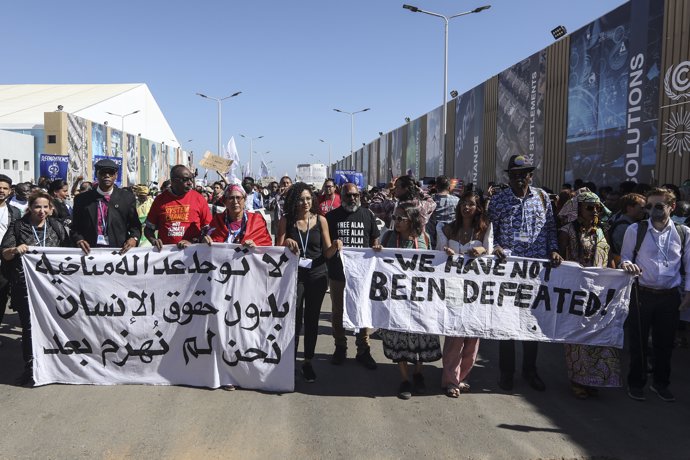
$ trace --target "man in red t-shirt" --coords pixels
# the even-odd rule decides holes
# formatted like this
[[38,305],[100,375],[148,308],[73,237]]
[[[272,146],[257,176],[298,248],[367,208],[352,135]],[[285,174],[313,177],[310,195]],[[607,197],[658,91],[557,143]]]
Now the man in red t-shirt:
[[[156,197],[149,211],[144,232],[146,237],[154,247],[160,250],[163,244],[176,244],[180,249],[201,241],[202,233],[208,226],[211,220],[211,214],[207,203],[202,195],[193,190],[194,177],[191,171],[183,165],[176,165],[171,170],[171,188]],[[154,234],[158,229],[158,239]]]
[[340,197],[336,190],[336,186],[334,180],[329,178],[325,181],[323,185],[322,194],[318,197],[319,209],[319,213],[324,216],[329,212],[334,209],[340,207],[341,203]]

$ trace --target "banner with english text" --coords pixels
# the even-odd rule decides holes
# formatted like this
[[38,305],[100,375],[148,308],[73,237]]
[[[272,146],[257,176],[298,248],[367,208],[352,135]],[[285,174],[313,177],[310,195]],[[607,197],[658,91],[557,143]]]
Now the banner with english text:
[[265,247],[246,249],[230,244],[198,245],[181,250],[167,245],[160,252],[147,248],[135,248],[122,255],[111,249],[93,249],[88,257],[77,249],[32,247],[22,258],[27,281],[31,314],[35,381],[37,385],[52,383],[90,384],[177,384],[215,388],[230,384],[245,388],[273,391],[294,391],[294,347],[297,258],[285,248]]
[[627,316],[632,277],[620,270],[581,267],[571,261],[553,269],[547,261],[514,257],[501,262],[492,257],[464,258],[460,255],[448,256],[444,252],[403,249],[385,249],[381,250],[344,248],[342,254],[346,278],[344,324],[346,328],[380,328],[397,331],[504,340],[509,339],[623,347],[623,325]]

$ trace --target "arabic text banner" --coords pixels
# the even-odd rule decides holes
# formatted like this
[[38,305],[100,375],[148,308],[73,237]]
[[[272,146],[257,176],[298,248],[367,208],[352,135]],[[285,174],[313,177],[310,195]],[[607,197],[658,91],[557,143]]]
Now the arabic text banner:
[[632,277],[619,270],[591,268],[582,268],[577,264],[566,262],[554,269],[544,260],[511,257],[502,263],[491,257],[473,259],[447,255],[443,252],[393,249],[384,249],[377,253],[370,249],[345,248],[342,252],[346,277],[344,324],[346,328],[374,327],[398,331],[506,340],[511,339],[623,347],[623,324],[627,315]]
[[160,253],[147,248],[133,248],[123,256],[112,250],[94,249],[88,257],[77,249],[33,248],[23,257],[31,309],[35,380],[37,385],[52,383],[99,384],[180,384],[215,388],[227,384],[272,391],[294,391],[294,347],[297,258],[284,248],[262,247],[247,250],[235,245],[192,245],[184,250],[166,246]]

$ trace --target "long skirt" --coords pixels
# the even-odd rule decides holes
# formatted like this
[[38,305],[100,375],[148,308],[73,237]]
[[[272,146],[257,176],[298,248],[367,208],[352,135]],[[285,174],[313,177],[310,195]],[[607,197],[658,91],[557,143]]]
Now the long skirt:
[[621,387],[621,369],[620,350],[610,347],[565,344],[565,348],[568,376],[571,381],[582,385],[594,387]]
[[389,359],[396,363],[406,361],[410,363],[425,362],[430,362],[440,360],[442,355],[439,338],[434,335],[391,331],[381,329],[379,333],[382,339],[383,345],[384,355]]

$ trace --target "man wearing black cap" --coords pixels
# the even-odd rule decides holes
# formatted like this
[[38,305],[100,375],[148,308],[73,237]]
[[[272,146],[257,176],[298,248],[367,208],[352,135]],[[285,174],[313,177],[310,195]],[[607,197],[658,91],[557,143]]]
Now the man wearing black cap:
[[[509,255],[550,260],[553,266],[559,265],[562,260],[558,250],[555,219],[548,195],[544,190],[530,186],[534,167],[521,155],[512,155],[509,160],[508,168],[504,171],[508,173],[510,187],[502,190],[493,196],[489,204],[488,214],[493,226],[495,247],[494,254],[501,259]],[[513,340],[505,340],[500,342],[499,348],[500,388],[507,391],[513,390],[513,376],[515,369],[515,345]],[[545,385],[537,373],[536,362],[538,342],[523,341],[523,363],[522,370],[523,376],[536,391],[545,391]]]
[[100,247],[121,248],[122,255],[131,248],[137,246],[141,235],[141,228],[136,209],[136,201],[133,194],[115,187],[118,171],[118,165],[110,159],[104,159],[97,162],[95,167],[98,184],[96,188],[79,194],[75,198],[71,228],[71,236],[74,244],[88,254],[92,247]]

